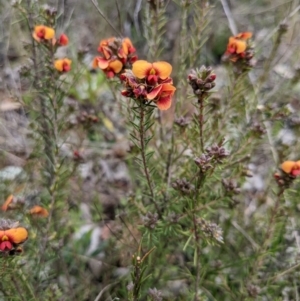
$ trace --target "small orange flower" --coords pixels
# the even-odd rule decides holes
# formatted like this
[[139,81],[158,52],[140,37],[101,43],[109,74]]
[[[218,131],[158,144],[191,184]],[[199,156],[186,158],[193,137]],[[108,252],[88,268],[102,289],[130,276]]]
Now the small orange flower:
[[164,80],[168,78],[170,75],[172,71],[172,67],[169,63],[161,61],[160,62],[150,63],[144,60],[139,60],[135,62],[134,62],[132,67],[132,71],[135,76],[140,79],[142,79],[146,78],[147,82],[154,85],[158,82],[158,79]]
[[108,78],[112,78],[113,77],[121,71],[123,67],[123,65],[121,61],[117,59],[113,60],[107,60],[101,57],[95,57],[93,61],[93,66],[94,68],[98,67],[104,71]]
[[247,48],[247,44],[246,41],[237,39],[234,37],[230,37],[229,40],[229,42],[227,46],[227,50],[226,52],[230,54],[239,54],[243,53],[246,49]]
[[297,176],[300,175],[300,161],[286,161],[282,163],[281,168],[284,172],[293,176]]
[[5,230],[0,230],[0,252],[7,252],[11,251],[16,248],[16,246],[24,242],[28,237],[28,233],[26,229],[22,227],[16,227],[18,228],[13,228]]
[[112,46],[116,40],[116,39],[117,38],[114,37],[110,38],[100,41],[98,49],[97,48],[98,52],[105,54],[104,55],[104,56],[107,60],[111,58],[112,52],[110,48],[111,44]]
[[157,107],[161,110],[166,110],[170,108],[171,104],[171,99],[174,94],[176,89],[173,85],[166,83],[165,84],[161,84],[155,87],[151,92],[147,94],[147,98],[148,100],[152,100],[156,103]]
[[247,48],[247,40],[252,37],[252,33],[250,32],[242,32],[244,33],[240,33],[233,37],[230,37],[229,40],[227,47],[226,53],[231,54],[240,54],[244,53]]
[[60,72],[66,72],[70,71],[71,67],[71,65],[72,61],[70,59],[64,58],[65,59],[61,59],[55,60],[54,65],[55,69],[56,69]]
[[49,213],[48,210],[40,206],[37,205],[35,206],[34,207],[30,209],[30,214],[35,216],[44,217],[48,217]]
[[38,42],[40,42],[46,40],[50,40],[54,38],[55,34],[55,32],[53,28],[42,25],[39,25],[35,26],[33,34],[32,34],[34,39]]
[[62,34],[61,34],[58,40],[58,44],[62,46],[64,46],[68,45],[69,41],[68,37],[66,36],[68,35]]
[[136,50],[133,45],[130,39],[128,38],[124,38],[122,43],[122,47],[119,51],[118,53],[119,57],[124,58],[126,59],[128,54],[130,54],[136,52]]

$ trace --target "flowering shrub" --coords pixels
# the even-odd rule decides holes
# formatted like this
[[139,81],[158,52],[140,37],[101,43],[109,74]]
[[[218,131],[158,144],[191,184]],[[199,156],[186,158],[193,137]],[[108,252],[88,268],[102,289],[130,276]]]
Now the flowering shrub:
[[[278,6],[274,11],[266,2],[258,15],[252,15],[250,4],[224,1],[214,7],[210,1],[128,1],[124,7],[113,1],[77,1],[73,11],[73,2],[62,1],[56,8],[42,5],[39,1],[14,1],[12,11],[7,3],[1,4],[0,16],[6,35],[0,45],[0,93],[3,100],[0,104],[0,191],[2,198],[0,216],[0,301],[45,300],[127,300],[131,301],[184,300],[298,300],[299,237],[298,228],[300,161],[286,161],[297,157],[299,150],[298,86],[300,74],[296,67],[298,38],[295,34],[297,7],[288,15]],[[271,20],[285,20],[274,28]],[[237,25],[248,30],[237,34]],[[224,30],[227,21],[227,17],[231,34]],[[286,23],[288,19],[292,24],[290,29]],[[14,47],[21,52],[14,55]]]

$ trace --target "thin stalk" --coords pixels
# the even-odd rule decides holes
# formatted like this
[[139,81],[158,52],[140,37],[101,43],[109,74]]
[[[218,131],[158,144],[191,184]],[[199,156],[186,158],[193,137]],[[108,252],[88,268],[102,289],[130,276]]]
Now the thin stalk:
[[133,292],[133,301],[137,301],[139,300],[138,296],[139,297],[140,279],[140,268],[139,264],[135,264],[137,265],[134,268],[134,273],[135,277],[134,281],[135,280]]
[[151,201],[154,205],[159,216],[161,217],[161,213],[157,203],[155,200],[155,197],[152,182],[150,178],[150,174],[149,169],[147,163],[146,155],[145,136],[145,110],[146,106],[144,104],[140,104],[139,128],[140,140],[141,154],[143,165],[144,174],[145,174],[150,194],[151,198]]
[[192,216],[194,229],[195,249],[196,247],[195,253],[196,251],[196,271],[195,288],[195,292],[194,301],[197,301],[198,299],[197,295],[200,281],[201,271],[200,257],[201,253],[200,239],[196,213],[197,211],[197,198],[199,194],[199,191],[203,182],[204,178],[203,174],[200,170],[197,174],[198,175],[197,180],[197,182],[194,196],[192,202]]
[[198,299],[197,294],[200,281],[201,268],[200,259],[201,252],[200,243],[200,238],[198,234],[198,228],[195,211],[194,209],[196,209],[196,201],[194,198],[193,203],[193,215],[194,233],[195,242],[196,252],[196,256],[197,254],[196,261],[196,273],[195,288],[195,292],[194,301],[197,301]]
[[204,118],[203,112],[204,110],[204,101],[203,97],[199,97],[198,99],[199,107],[199,122],[200,138],[200,143],[202,154],[204,151],[204,147],[203,134]]
[[114,26],[105,15],[99,7],[95,0],[91,0],[92,3],[98,12],[101,16],[107,23],[115,32],[119,37],[122,37],[122,35]]

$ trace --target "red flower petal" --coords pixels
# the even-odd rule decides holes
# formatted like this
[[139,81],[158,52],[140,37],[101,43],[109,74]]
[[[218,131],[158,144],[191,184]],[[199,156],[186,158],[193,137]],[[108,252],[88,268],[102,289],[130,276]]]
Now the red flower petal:
[[161,91],[163,87],[163,85],[159,85],[155,87],[151,92],[147,94],[147,98],[148,100],[152,100],[158,96],[158,95]]
[[95,64],[97,64],[97,65],[100,69],[104,69],[103,70],[107,68],[109,64],[109,61],[105,59],[100,57],[96,57],[95,60]]
[[9,241],[4,241],[0,242],[0,251],[4,252],[6,251],[10,251],[12,248],[13,247],[11,242]]
[[168,97],[163,97],[158,100],[156,104],[157,104],[157,107],[161,110],[166,110],[170,108],[171,106],[172,101],[171,100],[171,96],[166,96]]
[[295,176],[299,176],[300,174],[300,170],[298,169],[294,169],[293,171],[292,169],[291,175]]

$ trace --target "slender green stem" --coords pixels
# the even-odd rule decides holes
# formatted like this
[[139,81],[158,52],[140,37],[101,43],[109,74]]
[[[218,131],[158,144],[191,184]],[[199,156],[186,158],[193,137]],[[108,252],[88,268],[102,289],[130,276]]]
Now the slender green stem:
[[200,141],[201,151],[204,152],[204,145],[203,134],[204,118],[203,112],[204,110],[204,101],[203,97],[199,97],[198,101],[199,103],[199,123],[200,137]]
[[145,104],[140,103],[139,127],[140,140],[141,154],[144,172],[147,182],[151,198],[151,201],[154,205],[159,216],[161,217],[161,212],[157,203],[155,200],[155,198],[153,186],[150,176],[149,168],[148,168],[146,155],[145,134],[145,114],[146,108]]
[[204,178],[204,174],[200,171],[196,174],[198,175],[197,180],[196,186],[195,193],[192,200],[192,215],[194,231],[195,246],[196,250],[195,249],[196,255],[196,271],[195,288],[195,292],[194,301],[198,301],[198,290],[200,281],[201,271],[201,265],[200,261],[201,249],[200,242],[199,229],[197,221],[197,214],[196,216],[197,208],[197,198],[199,194],[199,191],[203,182]]
[[113,30],[119,37],[122,37],[122,35],[114,26],[110,21],[105,15],[99,7],[95,0],[91,0],[92,3],[98,12],[101,16]]
[[193,219],[194,231],[194,235],[196,251],[196,271],[195,288],[195,292],[194,301],[197,301],[198,299],[197,294],[198,296],[198,291],[200,280],[201,267],[200,260],[201,249],[200,246],[200,238],[198,232],[198,226],[196,216],[196,210],[195,210],[197,206],[196,204],[196,200],[194,198],[193,203]]

